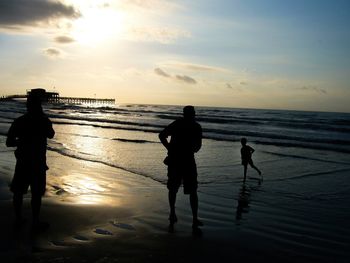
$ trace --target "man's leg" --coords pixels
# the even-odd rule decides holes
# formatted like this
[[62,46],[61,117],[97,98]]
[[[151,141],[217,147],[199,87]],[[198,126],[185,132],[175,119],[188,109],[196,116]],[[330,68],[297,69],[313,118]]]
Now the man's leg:
[[246,180],[247,168],[247,164],[244,164],[244,177],[243,182],[247,181]]
[[13,198],[13,202],[14,210],[16,218],[16,221],[19,222],[22,220],[22,210],[23,198],[23,194],[18,193],[14,193]]
[[253,161],[250,161],[249,163],[251,167],[257,171],[259,175],[261,175],[261,171],[254,165]]
[[193,222],[194,221],[198,220],[198,197],[197,192],[195,192],[190,194],[190,203],[192,211],[193,218]]
[[42,196],[41,194],[34,194],[32,193],[31,205],[32,209],[33,222],[32,226],[34,230],[38,230],[41,231],[45,230],[49,227],[49,223],[45,222],[39,220],[40,210],[41,210]]
[[31,207],[32,209],[33,223],[39,223],[39,218],[41,206],[42,198],[43,197],[39,194],[33,194],[32,192]]
[[261,175],[261,171],[254,165],[250,166],[257,171],[259,175]]
[[169,219],[171,227],[172,226],[177,222],[177,219],[175,211],[176,196],[179,188],[181,184],[181,179],[178,175],[178,171],[174,168],[177,168],[169,164],[168,169],[168,178],[167,187],[169,191],[168,194],[168,198],[170,210]]
[[168,195],[170,209],[170,213],[169,218],[170,224],[173,224],[177,222],[177,219],[175,211],[175,207],[177,191],[171,190],[169,190]]
[[169,190],[168,195],[170,209],[169,220],[170,224],[169,222],[168,232],[171,233],[175,232],[174,231],[174,225],[177,221],[177,217],[175,211],[175,207],[177,191],[171,190]]
[[190,194],[190,203],[192,211],[193,219],[193,227],[203,226],[203,224],[198,218],[198,197],[197,192],[194,192]]

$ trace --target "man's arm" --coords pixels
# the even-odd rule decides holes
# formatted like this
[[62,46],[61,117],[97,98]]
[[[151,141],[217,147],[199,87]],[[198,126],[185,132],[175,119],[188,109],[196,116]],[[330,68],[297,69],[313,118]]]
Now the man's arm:
[[15,121],[10,127],[7,135],[6,144],[7,147],[16,147],[17,145],[17,140],[15,130],[16,130],[15,125],[16,127]]
[[169,150],[169,146],[170,144],[167,139],[168,135],[169,137],[169,133],[168,129],[169,131],[169,126],[167,127],[162,131],[159,134],[159,138],[161,142],[167,150]]
[[198,129],[195,140],[194,148],[194,152],[198,152],[200,149],[202,145],[202,129],[200,125],[198,125]]
[[48,119],[48,125],[47,129],[48,127],[47,134],[47,138],[52,139],[54,137],[55,133],[55,132],[52,126],[52,121],[51,123],[50,119]]

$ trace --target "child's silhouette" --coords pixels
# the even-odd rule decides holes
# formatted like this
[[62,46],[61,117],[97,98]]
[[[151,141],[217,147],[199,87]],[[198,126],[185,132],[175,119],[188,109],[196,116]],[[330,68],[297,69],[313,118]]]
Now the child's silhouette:
[[247,168],[248,164],[253,168],[261,175],[261,171],[255,166],[252,159],[252,155],[255,150],[247,144],[247,140],[246,138],[242,138],[241,141],[242,146],[241,150],[241,154],[242,164],[244,167],[244,183],[246,180]]

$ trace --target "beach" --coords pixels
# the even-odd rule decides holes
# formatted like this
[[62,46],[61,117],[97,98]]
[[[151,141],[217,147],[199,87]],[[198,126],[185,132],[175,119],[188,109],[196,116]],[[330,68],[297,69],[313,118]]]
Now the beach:
[[[263,116],[256,113],[244,130],[242,123],[250,119],[246,116],[238,123],[227,119],[233,112],[204,109],[198,112],[198,118],[204,129],[204,137],[202,149],[196,156],[199,178],[199,216],[204,223],[202,237],[193,236],[191,226],[192,220],[188,197],[180,189],[176,205],[179,222],[175,226],[175,233],[168,233],[168,207],[166,183],[166,167],[162,162],[166,154],[157,137],[157,132],[179,114],[181,107],[132,106],[114,109],[74,108],[46,108],[57,135],[48,145],[47,160],[49,168],[47,175],[47,190],[43,202],[41,218],[51,225],[47,230],[37,233],[31,232],[30,193],[25,198],[24,213],[27,221],[20,230],[13,225],[14,218],[8,185],[11,180],[15,163],[13,149],[4,146],[6,132],[12,120],[23,112],[23,105],[12,105],[1,108],[0,169],[1,224],[4,228],[1,238],[0,257],[7,262],[224,262],[240,261],[259,262],[266,260],[274,262],[349,262],[350,230],[346,223],[350,220],[350,183],[349,176],[350,168],[348,126],[341,125],[335,130],[330,122],[320,124],[321,130],[297,130],[298,122],[293,123],[296,127],[294,141],[285,136],[292,136],[277,125],[264,129],[263,124],[256,124]],[[258,174],[252,169],[248,170],[248,181],[243,184],[243,171],[240,159],[240,144],[238,139],[242,134],[248,137],[248,143],[255,148],[254,162],[263,171],[264,181],[260,183]],[[333,120],[335,116],[350,121],[348,115],[332,115],[329,119]],[[154,116],[146,112],[155,112],[159,122],[154,123]],[[279,137],[270,136],[274,128]],[[325,120],[321,113],[319,120]],[[337,147],[336,140],[342,141]],[[251,122],[256,123],[253,130]],[[315,125],[315,120],[308,125]]]

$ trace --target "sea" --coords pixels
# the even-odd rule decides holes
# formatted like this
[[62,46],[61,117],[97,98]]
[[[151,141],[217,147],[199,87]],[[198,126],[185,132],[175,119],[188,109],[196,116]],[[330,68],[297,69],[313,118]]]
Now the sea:
[[[199,182],[200,214],[206,221],[208,228],[215,227],[227,235],[234,235],[238,230],[243,239],[250,235],[257,237],[255,242],[270,240],[269,244],[277,247],[284,243],[283,249],[298,251],[297,255],[309,255],[312,260],[318,255],[329,262],[348,262],[350,238],[350,141],[350,113],[296,111],[284,110],[195,107],[197,122],[203,127],[203,147],[196,155]],[[129,104],[113,105],[80,105],[53,104],[44,106],[44,110],[53,123],[56,134],[54,139],[48,141],[48,150],[76,159],[95,162],[130,172],[140,177],[147,177],[166,187],[166,166],[162,163],[167,153],[158,138],[158,133],[169,124],[182,115],[182,106]],[[20,101],[0,102],[0,151],[14,151],[5,147],[6,135],[9,127],[15,118],[25,113],[25,103]],[[254,163],[262,172],[262,177],[249,167],[247,183],[243,183],[243,170],[240,157],[240,140],[243,136],[248,139],[248,144],[256,150],[253,156]],[[10,182],[10,177],[2,175],[2,181]],[[248,237],[245,242],[252,242]]]

